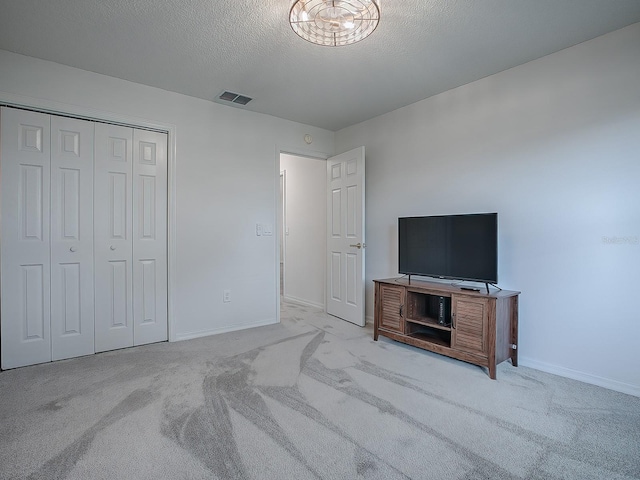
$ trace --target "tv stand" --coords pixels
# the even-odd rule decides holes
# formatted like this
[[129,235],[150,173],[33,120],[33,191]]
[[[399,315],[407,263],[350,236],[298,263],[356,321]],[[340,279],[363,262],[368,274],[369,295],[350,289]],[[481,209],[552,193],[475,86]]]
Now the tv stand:
[[[435,282],[413,280],[409,279],[375,280],[374,341],[381,335],[411,345],[487,368],[491,379],[496,379],[496,366],[509,358],[513,366],[517,368],[518,322],[518,300],[520,292],[501,290],[490,294],[486,284],[487,292],[462,290],[456,286]],[[452,314],[443,321],[438,308],[443,302]]]

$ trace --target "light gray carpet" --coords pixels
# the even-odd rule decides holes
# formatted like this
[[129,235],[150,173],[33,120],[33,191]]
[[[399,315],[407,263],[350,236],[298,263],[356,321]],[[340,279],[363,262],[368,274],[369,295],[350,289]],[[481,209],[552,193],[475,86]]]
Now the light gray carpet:
[[373,343],[371,328],[359,328],[310,308],[284,303],[281,324],[173,344],[164,343],[9,371],[0,373],[0,479],[394,479],[640,479],[640,399],[506,363],[498,367],[498,380],[493,382],[481,368],[409,347],[383,338]]

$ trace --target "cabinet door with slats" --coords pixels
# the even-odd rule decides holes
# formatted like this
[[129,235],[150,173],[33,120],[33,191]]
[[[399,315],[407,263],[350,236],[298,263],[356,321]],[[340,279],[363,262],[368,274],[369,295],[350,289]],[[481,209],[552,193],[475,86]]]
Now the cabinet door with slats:
[[380,317],[379,328],[404,333],[405,323],[404,319],[405,299],[405,288],[397,286],[380,284]]
[[452,295],[452,316],[453,320],[452,337],[452,348],[471,353],[483,355],[487,355],[488,349],[488,299],[468,297]]

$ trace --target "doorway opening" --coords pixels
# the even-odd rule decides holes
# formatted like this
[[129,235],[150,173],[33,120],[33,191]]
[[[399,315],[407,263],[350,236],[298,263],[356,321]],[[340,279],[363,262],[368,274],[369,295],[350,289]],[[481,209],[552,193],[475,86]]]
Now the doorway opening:
[[279,221],[280,279],[280,300],[291,301],[325,310],[326,230],[326,159],[284,153],[280,153],[280,204],[278,210]]
[[[361,146],[338,155],[321,160],[317,158],[279,151],[276,175],[276,187],[280,181],[280,172],[283,171],[282,203],[283,219],[278,229],[283,231],[281,245],[276,245],[277,266],[279,267],[280,247],[283,251],[283,292],[282,299],[320,308],[329,314],[360,326],[365,326],[365,265],[364,252],[365,246],[365,147]],[[280,300],[280,274],[278,270],[276,299]],[[280,320],[280,301],[277,301],[277,315]],[[281,195],[276,195],[277,202]]]

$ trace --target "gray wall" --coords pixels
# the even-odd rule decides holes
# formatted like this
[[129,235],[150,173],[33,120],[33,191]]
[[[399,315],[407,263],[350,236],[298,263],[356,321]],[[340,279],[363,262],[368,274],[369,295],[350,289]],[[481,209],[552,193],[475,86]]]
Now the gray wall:
[[[333,153],[335,133],[273,117],[224,106],[182,95],[0,50],[0,100],[43,105],[63,112],[92,114],[97,117],[114,116],[172,125],[175,133],[174,203],[169,207],[175,211],[174,240],[171,255],[174,267],[171,282],[173,314],[170,319],[174,339],[183,339],[276,322],[278,307],[277,283],[279,276],[277,266],[278,244],[276,207],[279,203],[279,179],[278,162],[280,149],[310,155],[327,156]],[[274,235],[256,236],[256,223],[272,225]],[[231,289],[231,303],[223,303],[223,289]],[[313,145],[309,146],[303,141],[306,133],[313,135]]]
[[371,279],[397,275],[397,216],[498,211],[499,215],[499,286],[522,291],[520,314],[520,358],[525,365],[640,395],[640,313],[637,307],[640,262],[640,23],[342,130],[336,133],[337,153],[365,144],[367,168],[367,315],[372,316],[373,296]]

